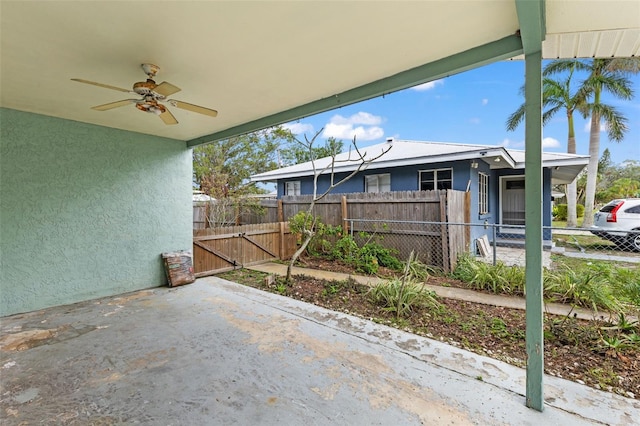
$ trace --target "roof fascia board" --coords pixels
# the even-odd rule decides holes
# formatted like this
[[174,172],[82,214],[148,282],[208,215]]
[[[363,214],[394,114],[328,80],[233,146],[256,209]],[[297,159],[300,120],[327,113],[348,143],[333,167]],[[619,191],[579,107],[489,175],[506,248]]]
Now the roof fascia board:
[[[370,163],[367,168],[371,170],[385,168],[389,168],[456,161],[471,160],[477,160],[485,158],[493,158],[498,157],[504,160],[512,169],[516,168],[516,163],[504,148],[484,148],[458,153],[451,153],[421,157],[414,157],[385,161],[383,158],[376,162]],[[276,179],[282,179],[313,176],[313,172],[310,168],[291,172],[274,173],[266,172],[256,175],[250,177],[251,181],[268,181]],[[351,163],[333,167],[333,172],[338,173],[349,172],[356,169],[359,163],[355,162]],[[329,169],[320,174],[327,174],[332,171]]]
[[[589,160],[588,157],[581,157],[583,158],[570,159],[548,160],[543,159],[543,163],[542,166],[551,168],[552,167],[575,166],[579,166],[581,165],[586,166]],[[525,161],[516,163],[515,168],[525,168]]]
[[511,58],[524,52],[521,38],[516,35],[506,37],[396,74],[352,89],[287,110],[204,136],[187,141],[187,146],[192,147],[252,132],[298,119],[400,90],[479,67],[497,61]]
[[541,51],[542,42],[545,38],[546,34],[545,7],[545,0],[515,0],[518,19],[520,26],[520,32],[524,53],[527,54],[532,52]]
[[517,167],[516,166],[516,162],[509,152],[508,151],[508,150],[501,146],[500,151],[501,149],[501,154],[502,156],[512,169]]

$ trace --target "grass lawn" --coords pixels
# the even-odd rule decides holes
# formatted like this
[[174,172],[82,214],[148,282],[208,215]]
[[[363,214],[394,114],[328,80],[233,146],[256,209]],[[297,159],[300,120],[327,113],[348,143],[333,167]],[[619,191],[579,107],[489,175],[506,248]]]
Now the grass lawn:
[[601,261],[569,257],[561,255],[553,254],[551,255],[552,265],[552,269],[566,268],[574,271],[580,275],[586,275],[595,268],[609,268],[613,267],[624,268],[630,270],[634,270],[638,268],[638,264],[629,262],[619,262]]
[[557,246],[562,247],[594,251],[598,252],[620,251],[614,243],[594,235],[558,235],[553,237],[553,239]]
[[[555,228],[566,228],[567,226],[567,222],[565,221],[559,221],[553,220],[552,223],[552,227]],[[581,217],[577,218],[577,227],[581,227],[583,222],[584,217]]]

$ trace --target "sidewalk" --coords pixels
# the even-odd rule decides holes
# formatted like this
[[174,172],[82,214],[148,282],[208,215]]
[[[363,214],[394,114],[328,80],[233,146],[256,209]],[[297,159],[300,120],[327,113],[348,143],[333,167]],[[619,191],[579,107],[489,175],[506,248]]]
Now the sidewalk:
[[[445,287],[426,284],[426,288],[434,292],[441,297],[495,306],[525,310],[525,299],[520,297],[496,295],[453,287]],[[343,281],[350,278],[362,284],[372,286],[385,280],[377,277],[371,277],[297,267],[293,267],[292,275],[305,275],[327,280]],[[552,303],[545,303],[545,312],[556,315],[565,316],[570,314],[582,319],[589,320],[603,317],[608,319],[609,314],[601,313],[582,308],[572,308],[566,304]],[[287,265],[272,262],[247,267],[250,269],[274,275],[286,276]]]

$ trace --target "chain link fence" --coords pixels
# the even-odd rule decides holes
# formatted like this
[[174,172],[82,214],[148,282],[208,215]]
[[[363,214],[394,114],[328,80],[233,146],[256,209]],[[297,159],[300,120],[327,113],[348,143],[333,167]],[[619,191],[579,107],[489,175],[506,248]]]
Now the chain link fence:
[[[347,219],[346,224],[350,234],[360,246],[372,240],[394,251],[399,259],[406,260],[413,250],[419,260],[428,265],[439,267],[447,270],[447,265],[455,266],[455,260],[462,253],[468,253],[480,260],[494,264],[500,261],[508,265],[525,266],[525,227],[516,225],[428,222],[364,219]],[[606,261],[640,266],[640,251],[636,245],[640,238],[640,231],[633,231],[622,234],[594,234],[582,228],[565,228],[543,227],[542,231],[543,239],[542,263],[544,267],[553,268],[555,262],[561,262],[563,257],[584,259],[586,261]]]

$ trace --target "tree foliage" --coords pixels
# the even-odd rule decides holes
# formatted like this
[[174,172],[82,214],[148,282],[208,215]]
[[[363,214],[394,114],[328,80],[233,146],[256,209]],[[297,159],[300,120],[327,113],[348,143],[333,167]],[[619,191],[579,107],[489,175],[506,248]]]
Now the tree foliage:
[[[595,203],[599,205],[605,204],[614,199],[619,198],[640,197],[640,161],[636,160],[627,160],[620,164],[616,164],[611,161],[609,149],[605,149],[598,163],[598,174],[595,198]],[[582,173],[578,179],[578,186],[579,200],[583,203],[585,193],[587,178],[587,173]]]
[[240,197],[245,195],[267,192],[255,183],[250,181],[251,175],[275,169],[278,165],[274,155],[278,147],[283,143],[289,143],[293,138],[291,132],[281,127],[276,127],[214,142],[195,148],[193,152],[193,162],[194,182],[201,191],[215,198]]
[[[575,63],[568,63],[566,70],[567,74],[561,79],[554,79],[548,76],[554,73],[558,61],[553,61],[543,69],[543,106],[545,110],[543,114],[543,125],[548,123],[557,113],[563,112],[566,116],[568,125],[567,140],[567,153],[576,154],[576,143],[574,123],[574,113],[580,110],[585,102],[584,93],[580,91],[572,78],[576,67]],[[566,218],[568,227],[577,227],[577,191],[576,180],[566,185],[567,207],[567,214]],[[514,130],[524,121],[525,109],[524,102],[508,119],[506,125],[509,132]],[[521,89],[521,93],[524,94],[524,85]]]
[[591,124],[589,144],[589,161],[584,198],[586,212],[583,227],[588,228],[593,225],[593,212],[596,198],[599,160],[601,121],[604,120],[609,139],[618,142],[622,141],[627,130],[627,119],[614,106],[603,103],[601,98],[604,93],[608,93],[618,99],[628,100],[633,98],[633,90],[628,75],[640,72],[640,58],[595,58],[587,61],[575,60],[569,60],[553,61],[556,63],[554,72],[564,72],[571,66],[579,70],[585,71],[589,74],[582,82],[579,90],[585,102],[581,104],[580,110],[585,117],[591,115]]
[[276,168],[275,154],[278,146],[291,140],[293,136],[289,131],[280,127],[276,127],[214,142],[195,148],[193,152],[193,181],[201,191],[214,198],[206,204],[205,212],[208,225],[212,227],[233,225],[237,224],[243,212],[261,213],[262,209],[257,198],[246,196],[267,192],[267,190],[250,181],[251,175],[271,170]]
[[343,142],[332,137],[329,137],[323,146],[313,146],[309,147],[295,141],[293,141],[286,146],[282,147],[279,154],[279,159],[282,166],[286,166],[304,163],[309,161],[316,160],[321,158],[330,157],[342,152],[343,146]]

